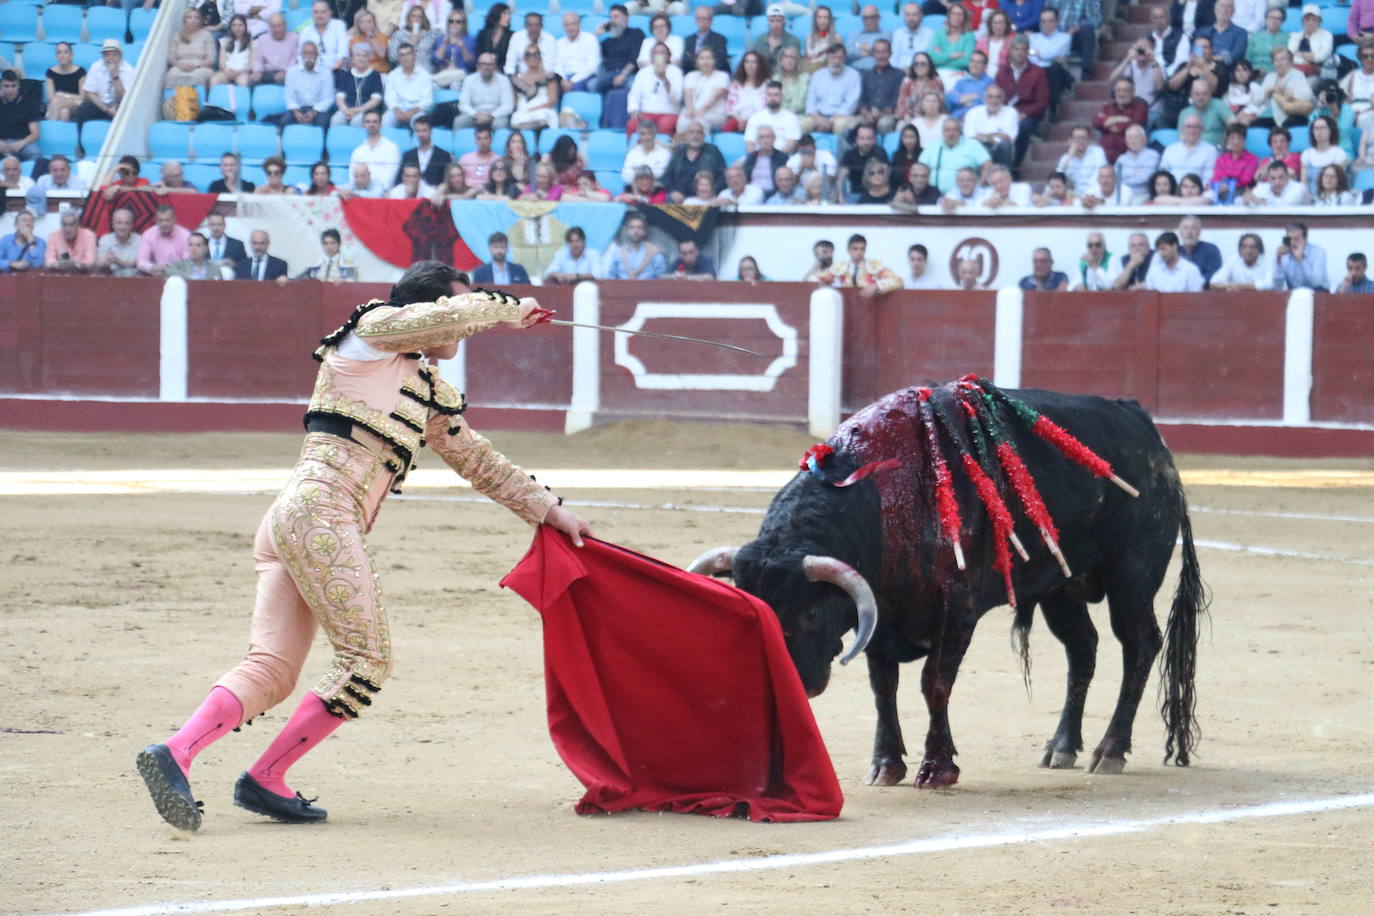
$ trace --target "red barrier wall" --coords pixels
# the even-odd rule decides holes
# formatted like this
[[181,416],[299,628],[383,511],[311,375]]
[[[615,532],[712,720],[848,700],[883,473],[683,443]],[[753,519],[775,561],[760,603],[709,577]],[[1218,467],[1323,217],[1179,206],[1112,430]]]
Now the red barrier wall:
[[1369,296],[1345,296],[1317,295],[1315,304],[1313,361],[1312,419],[1319,422],[1374,423],[1374,333],[1374,303]]
[[[603,336],[601,348],[601,412],[611,416],[658,416],[664,413],[705,418],[728,417],[805,422],[808,393],[810,295],[814,287],[807,284],[769,284],[711,283],[688,281],[631,281],[602,284],[601,323],[614,326],[628,322],[642,303],[682,304],[683,317],[660,317],[647,320],[642,330],[719,340],[758,351],[764,359],[697,344],[634,337],[627,342],[629,353],[643,363],[646,374],[683,376],[675,390],[639,387],[631,370],[615,363],[615,342],[612,335]],[[743,318],[730,313],[743,305],[772,306],[780,320],[797,334],[796,364],[777,375],[771,390],[692,389],[693,376],[722,375],[761,376],[783,352],[783,341],[762,318]]]
[[1282,415],[1286,293],[1104,294],[1026,292],[1022,355],[1022,386],[1135,398],[1149,411],[1165,417],[1183,419],[1280,419]]
[[[476,407],[499,405],[530,407],[540,405],[566,410],[571,397],[572,329],[550,326],[524,330],[497,327],[469,339],[466,345],[466,393],[470,404]],[[567,320],[572,318],[572,287],[510,287],[505,290],[516,296],[536,296],[543,306],[557,310],[556,318]]]

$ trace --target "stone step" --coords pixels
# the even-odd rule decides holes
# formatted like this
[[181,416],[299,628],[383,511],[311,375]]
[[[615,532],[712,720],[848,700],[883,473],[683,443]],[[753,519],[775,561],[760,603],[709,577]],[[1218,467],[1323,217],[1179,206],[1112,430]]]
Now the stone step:
[[1107,99],[1104,95],[1103,99],[1070,99],[1061,104],[1059,111],[1059,122],[1073,123],[1091,121]]
[[1102,103],[1111,97],[1110,85],[1104,81],[1077,82],[1073,89],[1072,97],[1074,101],[1083,100],[1094,100]]
[[1035,192],[1039,193],[1057,163],[1057,159],[1052,161],[1039,160],[1035,161],[1028,160],[1022,164],[1019,174],[1019,180],[1031,184]]
[[1150,35],[1150,26],[1146,24],[1117,24],[1112,41],[1129,41],[1133,42]]

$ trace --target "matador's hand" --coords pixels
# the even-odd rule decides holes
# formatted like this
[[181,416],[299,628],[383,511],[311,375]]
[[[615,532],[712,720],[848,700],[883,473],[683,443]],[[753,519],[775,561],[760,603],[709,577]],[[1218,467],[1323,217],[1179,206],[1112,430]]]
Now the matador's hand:
[[549,509],[544,519],[543,523],[569,536],[575,547],[583,547],[582,535],[592,536],[592,532],[587,522],[562,506],[556,505]]
[[542,308],[534,298],[527,297],[520,300],[520,317],[516,321],[508,322],[512,327],[522,329],[531,327],[550,321],[555,311]]

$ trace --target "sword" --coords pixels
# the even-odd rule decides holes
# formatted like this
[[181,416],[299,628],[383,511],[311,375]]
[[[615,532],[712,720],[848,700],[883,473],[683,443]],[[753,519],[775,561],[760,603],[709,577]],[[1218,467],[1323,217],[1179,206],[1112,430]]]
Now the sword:
[[554,319],[549,319],[547,323],[560,326],[584,328],[624,334],[654,338],[689,342],[708,345],[715,347],[744,353],[756,357],[764,358],[764,355],[747,348],[715,341],[679,335],[631,330],[622,328]]

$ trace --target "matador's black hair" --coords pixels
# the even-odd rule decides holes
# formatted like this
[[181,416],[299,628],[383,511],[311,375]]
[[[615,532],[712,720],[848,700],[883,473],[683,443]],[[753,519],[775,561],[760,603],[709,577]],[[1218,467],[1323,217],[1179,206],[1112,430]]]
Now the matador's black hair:
[[417,302],[432,302],[441,297],[453,295],[452,284],[458,282],[465,286],[469,284],[469,278],[467,274],[439,261],[429,260],[414,263],[395,284],[389,293],[389,304],[399,306]]

